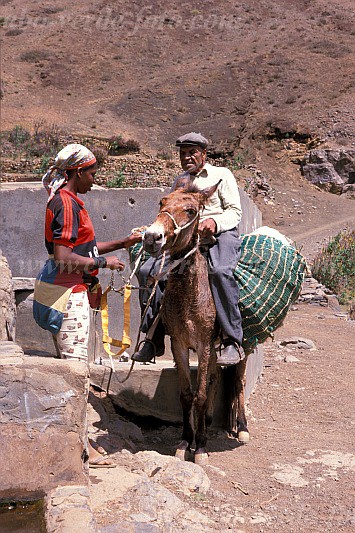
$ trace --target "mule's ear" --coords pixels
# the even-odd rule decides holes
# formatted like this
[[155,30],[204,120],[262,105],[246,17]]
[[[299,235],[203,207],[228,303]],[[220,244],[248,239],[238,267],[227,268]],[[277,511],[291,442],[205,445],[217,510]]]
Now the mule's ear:
[[206,188],[201,191],[202,199],[203,197],[203,202],[206,202],[208,198],[210,198],[216,191],[218,187],[222,180],[221,178],[216,184],[210,187]]

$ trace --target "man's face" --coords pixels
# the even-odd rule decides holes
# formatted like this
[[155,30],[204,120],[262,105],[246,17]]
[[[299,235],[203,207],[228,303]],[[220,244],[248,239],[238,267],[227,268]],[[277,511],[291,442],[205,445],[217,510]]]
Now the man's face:
[[182,169],[187,172],[193,175],[198,173],[203,167],[205,163],[206,157],[206,150],[198,146],[180,146],[180,158]]

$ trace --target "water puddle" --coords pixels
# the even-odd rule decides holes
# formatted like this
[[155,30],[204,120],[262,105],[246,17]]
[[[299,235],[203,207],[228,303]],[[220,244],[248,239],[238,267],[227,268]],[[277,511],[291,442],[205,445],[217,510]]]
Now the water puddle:
[[38,500],[40,501],[28,502],[12,501],[0,502],[0,529],[1,533],[46,533],[45,519],[44,514],[44,504],[43,500]]

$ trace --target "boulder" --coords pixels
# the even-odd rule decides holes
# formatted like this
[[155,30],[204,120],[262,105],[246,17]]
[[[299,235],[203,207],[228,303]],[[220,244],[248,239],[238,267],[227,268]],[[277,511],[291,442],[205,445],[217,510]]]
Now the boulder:
[[70,485],[74,484],[87,485],[87,475],[82,462],[87,439],[86,429],[87,425],[86,402],[88,386],[88,375],[87,366],[81,362],[59,360],[41,357],[26,357],[21,347],[8,341],[1,341],[0,346],[0,418],[1,422],[0,445],[3,466],[0,478],[0,498],[18,498],[27,493],[45,493],[61,484]]
[[301,168],[303,176],[309,181],[320,188],[329,192],[334,193],[339,195],[349,191],[347,186],[355,183],[355,150],[349,150],[341,149],[337,150],[331,149],[315,149],[309,151],[301,162]]
[[16,317],[16,308],[14,291],[11,271],[6,257],[2,255],[1,250],[0,251],[0,341],[11,341],[15,339]]

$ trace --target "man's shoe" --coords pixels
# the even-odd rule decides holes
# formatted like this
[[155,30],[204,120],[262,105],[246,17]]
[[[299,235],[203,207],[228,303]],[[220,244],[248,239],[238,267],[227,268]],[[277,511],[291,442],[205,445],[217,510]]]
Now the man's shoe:
[[153,342],[149,340],[145,340],[141,349],[134,353],[131,358],[134,361],[143,363],[150,362],[157,357],[164,355],[164,345],[156,346]]
[[227,344],[221,351],[220,355],[217,359],[217,365],[222,366],[230,366],[235,365],[245,358],[245,353],[242,347],[236,343],[232,342]]

